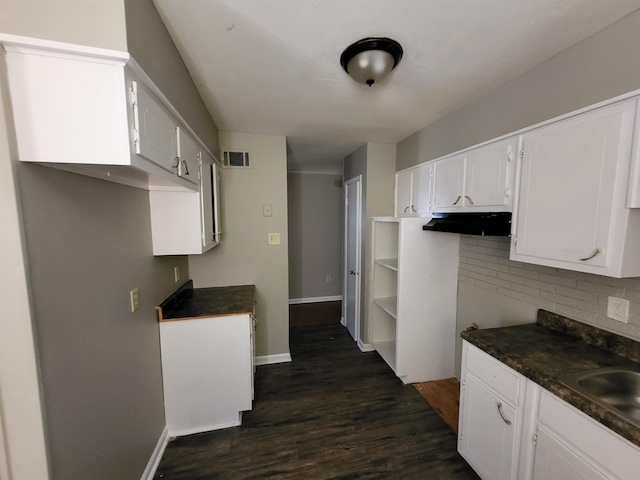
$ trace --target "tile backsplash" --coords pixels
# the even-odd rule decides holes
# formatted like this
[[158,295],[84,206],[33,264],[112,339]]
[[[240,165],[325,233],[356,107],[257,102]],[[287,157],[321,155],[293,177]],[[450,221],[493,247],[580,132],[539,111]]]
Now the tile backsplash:
[[[462,235],[460,245],[459,282],[467,283],[544,309],[640,341],[640,278],[619,279],[518,262],[509,260],[510,239],[506,237],[479,237]],[[620,297],[630,301],[630,312],[628,325],[606,317],[608,296]]]

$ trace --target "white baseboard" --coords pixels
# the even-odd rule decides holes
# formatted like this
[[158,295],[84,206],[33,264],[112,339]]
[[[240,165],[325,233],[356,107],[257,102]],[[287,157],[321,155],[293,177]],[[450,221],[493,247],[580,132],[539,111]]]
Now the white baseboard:
[[296,304],[317,303],[333,301],[342,301],[342,295],[338,295],[336,296],[313,297],[293,299],[289,299],[289,305]]
[[150,459],[142,475],[141,480],[152,480],[155,474],[160,462],[169,440],[168,428],[165,426],[158,441]]
[[362,352],[368,352],[375,351],[375,346],[374,348],[373,344],[366,344],[362,342],[363,341],[359,339],[357,342],[357,344],[359,348]]
[[290,353],[286,353],[284,354],[277,354],[273,355],[257,356],[255,359],[255,364],[256,366],[272,364],[291,362],[292,360]]
[[170,432],[171,437],[176,437],[217,430],[233,427],[241,425],[242,421],[242,412],[236,412],[238,414],[232,415],[234,418],[227,421],[221,423],[217,423],[188,429],[173,431]]

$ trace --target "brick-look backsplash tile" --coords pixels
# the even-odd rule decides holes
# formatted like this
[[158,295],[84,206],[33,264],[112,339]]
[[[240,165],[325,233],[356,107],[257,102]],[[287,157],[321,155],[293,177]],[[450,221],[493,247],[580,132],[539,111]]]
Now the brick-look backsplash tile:
[[[498,237],[475,237],[462,235],[460,246],[459,281],[527,303],[640,341],[640,278],[619,279],[524,263],[509,260],[510,243],[508,238]],[[625,324],[606,318],[608,296],[615,296],[627,299],[631,302],[630,309],[629,323]]]

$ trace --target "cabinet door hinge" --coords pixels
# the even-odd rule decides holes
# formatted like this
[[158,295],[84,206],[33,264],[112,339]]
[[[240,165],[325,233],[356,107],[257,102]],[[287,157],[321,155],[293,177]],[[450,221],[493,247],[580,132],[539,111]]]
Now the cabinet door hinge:
[[509,145],[508,148],[507,156],[508,162],[511,162],[513,159],[513,154],[511,145]]
[[537,442],[538,436],[536,432],[535,434],[533,434],[532,438],[532,442],[534,446],[538,443]]
[[516,246],[517,246],[517,236],[514,236],[513,245]]
[[520,159],[523,159],[524,157],[524,149],[521,149],[520,152]]
[[131,87],[129,91],[130,95],[130,104],[133,109],[132,139],[134,144],[134,150],[136,154],[141,154],[140,145],[140,141],[139,112],[138,103],[137,86],[137,82],[133,81],[131,83]]

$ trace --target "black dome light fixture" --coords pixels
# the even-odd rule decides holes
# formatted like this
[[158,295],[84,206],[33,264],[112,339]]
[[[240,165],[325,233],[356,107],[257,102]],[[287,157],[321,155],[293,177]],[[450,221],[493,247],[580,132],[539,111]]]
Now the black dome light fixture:
[[403,50],[400,44],[396,41],[388,38],[380,37],[369,37],[358,41],[347,47],[341,55],[340,62],[343,68],[356,82],[367,85],[370,87],[375,83],[385,78],[399,63],[403,55]]

